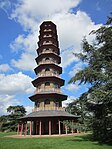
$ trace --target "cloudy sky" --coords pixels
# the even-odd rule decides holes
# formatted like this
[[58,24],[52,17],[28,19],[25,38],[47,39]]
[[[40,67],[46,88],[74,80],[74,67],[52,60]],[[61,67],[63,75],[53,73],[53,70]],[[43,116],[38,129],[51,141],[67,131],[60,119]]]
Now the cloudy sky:
[[27,98],[32,95],[35,90],[31,82],[36,76],[33,70],[36,66],[35,59],[39,32],[39,28],[40,24],[44,21],[49,20],[53,21],[57,26],[58,35],[59,43],[61,54],[62,61],[61,65],[63,68],[63,73],[61,76],[65,81],[65,85],[62,89],[63,93],[67,94],[68,98],[67,102],[69,102],[73,99],[75,99],[88,89],[88,86],[84,85],[78,86],[78,84],[73,85],[73,84],[68,85],[67,81],[86,65],[79,61],[72,53],[74,52],[76,53],[81,52],[81,42],[84,36],[86,36],[89,42],[92,42],[94,37],[89,35],[92,30],[96,29],[106,22],[107,17],[110,13],[112,9],[112,0],[0,0],[0,115],[6,114],[6,108],[10,105],[24,105],[29,113],[33,109],[33,103]]

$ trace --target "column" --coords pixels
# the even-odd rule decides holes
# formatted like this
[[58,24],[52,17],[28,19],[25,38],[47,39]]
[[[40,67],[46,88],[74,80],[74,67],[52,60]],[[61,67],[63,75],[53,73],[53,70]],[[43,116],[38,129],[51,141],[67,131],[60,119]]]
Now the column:
[[23,124],[22,122],[21,130],[21,134],[19,135],[22,135],[23,131]]
[[67,131],[68,127],[67,129],[67,125],[65,125],[66,134],[68,134]]
[[26,121],[25,131],[25,135],[27,135],[27,123]]
[[36,121],[36,136],[38,133],[38,121]]
[[51,120],[49,120],[49,135],[51,135]]
[[73,119],[72,122],[72,129],[71,130],[72,134],[74,134],[73,123]]
[[79,133],[78,129],[77,128],[76,133]]
[[30,135],[32,135],[32,120],[30,123]]
[[60,120],[58,120],[59,130],[59,136],[61,133],[61,129],[60,124]]
[[18,123],[17,136],[19,134],[20,128],[20,124]]
[[41,136],[42,132],[42,121],[40,119],[40,128],[39,133]]

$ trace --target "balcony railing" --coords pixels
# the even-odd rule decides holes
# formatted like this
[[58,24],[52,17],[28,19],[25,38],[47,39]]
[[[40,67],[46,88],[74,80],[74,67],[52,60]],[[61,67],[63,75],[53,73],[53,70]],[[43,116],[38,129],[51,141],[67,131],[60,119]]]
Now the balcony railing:
[[57,64],[57,62],[52,60],[53,61],[50,60],[46,61],[42,61],[37,64],[49,64],[54,63],[52,64]]
[[48,53],[52,53],[58,55],[57,53],[49,50],[45,50],[47,51],[40,52],[39,55],[41,54]]
[[42,37],[44,38],[48,37],[52,37],[52,35],[50,34],[46,35],[46,34]]
[[34,94],[41,93],[62,93],[60,89],[57,89],[54,88],[50,89],[37,89],[34,93]]
[[59,74],[51,73],[44,73],[42,74],[38,74],[37,78],[38,77],[46,77],[51,76],[55,76],[59,78],[60,78]]
[[44,29],[44,32],[51,31],[53,30],[50,29]]
[[39,46],[46,45],[51,45],[51,44],[55,46],[57,46],[57,44],[52,42],[44,42]]
[[65,108],[61,107],[40,107],[36,108],[36,106],[32,111],[34,112],[42,110],[44,111],[45,110],[52,110],[65,111]]

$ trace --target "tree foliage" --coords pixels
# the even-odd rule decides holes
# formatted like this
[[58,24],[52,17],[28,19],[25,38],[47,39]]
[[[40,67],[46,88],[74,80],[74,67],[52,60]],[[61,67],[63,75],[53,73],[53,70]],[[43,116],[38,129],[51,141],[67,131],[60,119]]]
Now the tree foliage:
[[86,62],[87,63],[87,67],[80,71],[73,77],[71,79],[68,83],[75,83],[76,81],[80,81],[79,85],[80,84],[85,83],[83,84],[89,83],[91,86],[87,92],[85,93],[87,97],[82,98],[80,97],[81,102],[84,98],[88,111],[93,112],[93,120],[92,125],[93,131],[93,135],[95,139],[103,142],[111,142],[112,140],[112,90],[112,19],[110,16],[109,18],[106,25],[101,26],[98,30],[90,32],[92,33],[90,34],[95,34],[96,38],[93,44],[88,43],[88,42],[85,37],[82,42],[83,48],[82,46],[83,51],[82,53],[76,54],[75,54],[82,62]]
[[3,131],[16,131],[17,127],[18,119],[19,118],[25,115],[26,113],[26,111],[24,107],[22,106],[16,105],[18,106],[10,106],[7,108],[7,112],[11,113],[9,115],[5,115],[0,117],[0,130]]
[[78,121],[79,122],[75,124],[74,127],[78,129],[80,133],[81,132],[84,132],[91,131],[92,127],[91,129],[91,122],[93,117],[93,113],[88,111],[88,109],[86,105],[86,93],[85,93],[80,96],[81,97],[74,100],[70,103],[67,105],[66,110],[67,111],[72,114],[79,116]]

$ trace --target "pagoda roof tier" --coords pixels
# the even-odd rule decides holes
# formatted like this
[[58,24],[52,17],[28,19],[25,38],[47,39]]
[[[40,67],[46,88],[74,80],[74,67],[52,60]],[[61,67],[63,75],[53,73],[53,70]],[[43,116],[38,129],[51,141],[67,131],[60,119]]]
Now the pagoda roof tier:
[[[49,57],[47,58],[51,57],[58,61],[57,63],[60,64],[61,62],[61,57],[58,55],[52,52],[53,53],[43,53],[41,54],[35,59],[38,65],[38,62],[42,60],[44,58],[46,58]],[[49,59],[48,61],[50,61]],[[45,61],[45,63],[46,63],[46,62]]]
[[76,120],[77,117],[77,119],[81,116],[74,115],[69,113],[65,111],[57,110],[39,110],[41,111],[36,111],[24,116],[25,117],[19,118],[19,120],[23,120],[24,118],[24,120],[28,119],[29,120],[34,119],[37,118],[35,119],[42,118],[62,118],[63,120],[67,120],[72,119]]
[[34,94],[34,95],[29,97],[30,100],[32,101],[36,101],[41,99],[41,100],[49,98],[54,98],[52,99],[56,100],[54,99],[62,101],[67,100],[67,98],[68,96],[60,93],[52,92],[40,92],[36,94]]
[[42,34],[38,36],[39,38],[39,40],[46,38],[51,37],[57,40],[58,40],[58,35],[53,32],[55,31],[49,30],[51,31],[42,32]]
[[40,47],[44,45],[47,45],[52,44],[56,46],[57,48],[59,46],[58,42],[59,41],[51,37],[45,37],[47,38],[42,38],[42,39],[38,41],[38,46]]
[[56,29],[56,25],[51,21],[45,21],[40,25],[40,29],[45,28],[43,27],[47,27],[44,25],[51,25],[55,27]]
[[60,52],[59,48],[52,44],[48,44],[50,45],[43,45],[41,48],[40,46],[37,50],[36,49],[38,56],[40,52],[41,54],[43,49],[49,49],[47,48],[53,49],[58,52],[56,53],[59,54],[60,54]]
[[41,38],[41,41],[40,39],[38,43],[39,47],[45,44],[42,44],[47,41],[52,41],[52,43],[56,44],[57,48],[58,46],[58,40],[54,37],[56,36],[52,37],[47,37]]
[[42,64],[35,68],[34,70],[36,74],[37,75],[39,71],[43,70],[41,69],[49,68],[53,68],[59,72],[60,75],[62,72],[62,67],[61,67],[57,65],[52,63],[53,64],[49,63],[51,64]]
[[40,26],[40,34],[42,30],[43,32],[44,30],[45,29],[51,29],[56,31],[56,26],[53,22],[49,21],[45,22],[47,21],[43,22]]
[[33,83],[34,87],[37,87],[38,84],[40,84],[40,82],[50,82],[48,81],[53,82],[55,82],[59,84],[61,86],[63,86],[65,81],[65,80],[62,79],[58,77],[54,76],[46,76],[44,77],[40,77],[36,78],[33,82],[32,80],[32,85]]

